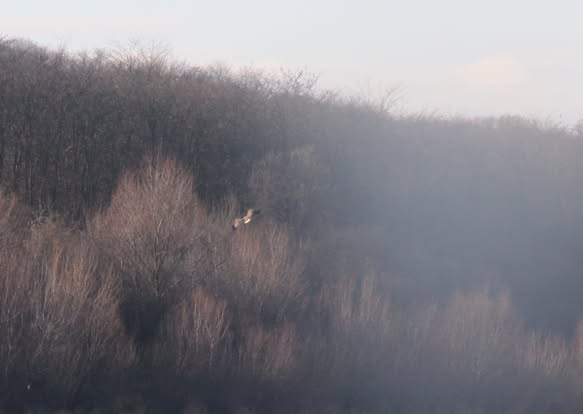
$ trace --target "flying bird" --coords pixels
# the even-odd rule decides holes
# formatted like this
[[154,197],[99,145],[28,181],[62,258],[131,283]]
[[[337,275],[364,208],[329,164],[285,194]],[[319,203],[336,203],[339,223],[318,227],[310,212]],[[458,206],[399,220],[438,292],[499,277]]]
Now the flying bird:
[[241,225],[250,223],[253,217],[261,213],[261,210],[257,209],[249,209],[246,215],[238,218],[234,219],[232,226],[232,229],[235,230]]

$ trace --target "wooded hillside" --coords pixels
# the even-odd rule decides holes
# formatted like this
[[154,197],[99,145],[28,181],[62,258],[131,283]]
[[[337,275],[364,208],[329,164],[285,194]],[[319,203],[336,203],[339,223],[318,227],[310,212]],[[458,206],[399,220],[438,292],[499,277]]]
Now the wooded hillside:
[[[258,412],[412,412],[579,412],[583,382],[583,332],[578,322],[583,310],[583,130],[516,117],[484,119],[447,119],[421,115],[395,116],[384,103],[344,97],[318,88],[312,76],[302,73],[273,76],[218,67],[194,67],[174,62],[158,50],[133,50],[75,55],[5,38],[0,43],[0,292],[0,403],[16,412],[31,404],[118,412],[146,406],[154,412],[235,412],[244,408]],[[261,216],[236,231],[231,230],[231,221],[251,207],[262,209]]]

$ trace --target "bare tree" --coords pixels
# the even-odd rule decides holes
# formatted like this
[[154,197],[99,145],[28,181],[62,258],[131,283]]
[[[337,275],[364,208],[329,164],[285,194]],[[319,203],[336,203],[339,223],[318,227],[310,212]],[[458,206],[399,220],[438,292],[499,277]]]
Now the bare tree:
[[188,259],[203,234],[205,214],[193,193],[193,181],[191,175],[179,167],[174,161],[151,158],[146,160],[141,170],[127,173],[121,178],[108,209],[94,220],[93,228],[103,249],[113,262],[121,279],[124,300],[122,312],[129,332],[141,341],[149,341],[155,333],[168,306],[174,303],[185,287],[189,286],[189,280],[197,272],[186,264],[193,265]]

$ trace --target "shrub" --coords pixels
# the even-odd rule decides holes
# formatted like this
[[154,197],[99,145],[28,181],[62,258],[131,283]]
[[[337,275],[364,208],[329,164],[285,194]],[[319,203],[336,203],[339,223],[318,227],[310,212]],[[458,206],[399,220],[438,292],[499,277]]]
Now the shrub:
[[228,277],[226,288],[234,304],[247,313],[259,315],[265,323],[279,323],[293,316],[305,306],[305,283],[304,279],[305,257],[301,243],[296,242],[285,229],[279,226],[267,224],[258,228],[246,229],[233,235],[230,242],[229,271],[223,275]]
[[153,157],[146,160],[140,170],[127,173],[121,178],[112,198],[111,205],[100,215],[95,218],[93,226],[98,243],[114,265],[121,282],[122,296],[121,311],[127,331],[140,343],[149,342],[155,335],[168,307],[177,302],[183,289],[193,286],[193,278],[197,273],[188,258],[199,246],[206,216],[193,193],[193,181],[191,176],[173,161]]
[[225,360],[230,350],[230,316],[225,302],[217,299],[200,289],[195,289],[180,302],[166,317],[161,327],[160,335],[155,344],[155,357],[158,365],[166,369],[170,366],[176,372],[182,375],[193,376],[204,374],[211,376],[218,374],[212,370],[220,371],[224,368]]

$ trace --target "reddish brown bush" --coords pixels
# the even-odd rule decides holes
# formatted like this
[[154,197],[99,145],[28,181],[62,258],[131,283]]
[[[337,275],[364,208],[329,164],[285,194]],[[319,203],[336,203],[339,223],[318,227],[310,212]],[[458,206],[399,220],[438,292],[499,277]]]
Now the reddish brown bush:
[[161,327],[160,335],[154,346],[155,357],[158,364],[166,367],[171,366],[178,373],[192,376],[207,373],[213,374],[214,369],[221,370],[228,354],[230,341],[230,316],[225,302],[219,301],[200,289],[196,289],[182,300],[166,317]]
[[231,292],[231,296],[236,304],[247,311],[257,313],[266,321],[281,322],[304,306],[306,300],[304,275],[305,263],[305,256],[301,245],[294,241],[285,229],[275,225],[256,226],[234,234],[230,241],[229,276],[227,289]]
[[267,330],[259,326],[249,327],[245,330],[243,342],[239,348],[234,350],[237,356],[237,369],[239,373],[245,377],[250,377],[256,380],[262,380],[289,379],[295,368],[297,368],[297,357],[298,343],[295,331],[291,325],[284,325],[271,330]]
[[142,393],[152,387],[166,396],[184,393],[192,400],[192,384],[208,384],[195,395],[212,400],[217,396],[216,385],[232,392],[234,402],[256,400],[265,386],[279,397],[299,392],[308,399],[343,410],[353,407],[367,407],[386,412],[397,405],[405,411],[428,411],[455,406],[465,410],[487,407],[517,409],[577,401],[583,381],[581,333],[571,341],[525,329],[507,294],[457,293],[445,304],[428,306],[408,315],[390,307],[389,293],[380,284],[373,270],[349,278],[338,264],[340,276],[321,278],[320,290],[307,289],[305,246],[265,216],[233,233],[228,224],[237,209],[236,202],[210,213],[201,208],[192,191],[192,178],[174,162],[154,158],[146,161],[142,170],[124,174],[108,208],[94,218],[86,232],[74,233],[62,222],[50,217],[30,223],[12,198],[0,196],[0,245],[0,390],[21,390],[26,400],[27,384],[44,391],[44,400],[72,401],[90,393],[92,385],[114,378],[119,372],[130,371]]
[[141,342],[148,342],[154,337],[168,306],[176,302],[185,288],[191,288],[197,275],[201,261],[192,260],[193,255],[202,260],[206,258],[201,243],[206,216],[193,193],[193,178],[172,160],[151,158],[146,160],[140,170],[127,173],[121,178],[108,209],[94,219],[93,230],[99,245],[113,264],[121,282],[122,292],[122,313],[128,332]]
[[42,256],[36,257],[37,265],[28,278],[29,285],[27,323],[23,348],[27,356],[27,375],[32,378],[41,378],[62,388],[67,395],[72,394],[95,374],[121,364],[131,363],[132,349],[125,339],[121,322],[117,314],[118,300],[118,287],[109,267],[101,265],[94,249],[86,239],[75,237],[57,237],[48,230],[49,241],[35,240],[33,247],[46,242],[45,251],[41,251]]
[[15,396],[44,393],[46,402],[72,401],[84,387],[93,382],[95,378],[131,364],[133,356],[132,345],[126,340],[121,322],[117,314],[119,288],[111,272],[111,266],[101,262],[97,252],[87,237],[73,234],[64,229],[63,224],[50,219],[43,223],[34,224],[31,230],[20,233],[29,235],[21,241],[18,252],[0,251],[0,362],[2,369],[0,376],[0,388],[7,388]]

